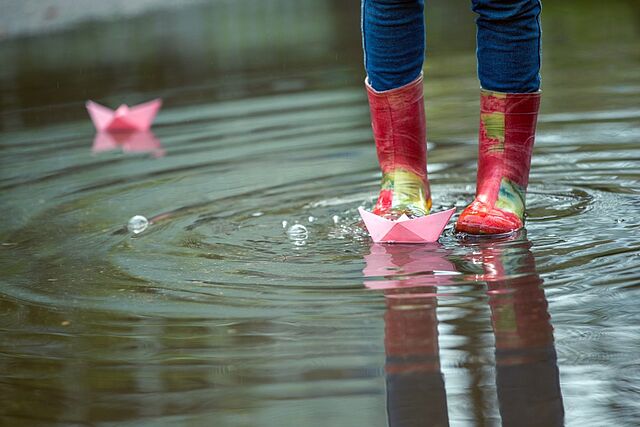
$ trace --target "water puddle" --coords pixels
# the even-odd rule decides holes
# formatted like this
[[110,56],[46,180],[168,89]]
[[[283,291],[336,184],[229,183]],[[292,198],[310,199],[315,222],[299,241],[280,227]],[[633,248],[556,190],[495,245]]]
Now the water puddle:
[[[141,425],[310,426],[513,425],[632,425],[638,414],[640,291],[640,79],[638,23],[631,19],[638,6],[635,1],[613,5],[545,2],[544,98],[528,198],[527,231],[508,239],[469,242],[455,236],[450,225],[437,245],[374,245],[361,226],[357,208],[373,206],[379,179],[362,82],[357,6],[335,1],[302,1],[278,15],[286,1],[264,1],[258,14],[250,2],[214,2],[71,29],[53,35],[1,40],[0,51],[13,59],[0,76],[0,193],[0,363],[2,375],[0,425]],[[431,35],[426,85],[429,126],[429,167],[435,211],[464,206],[474,195],[477,115],[473,22],[467,6],[433,1],[427,24]],[[113,136],[96,135],[82,104],[89,97],[114,106],[124,102],[133,104],[158,96],[166,101],[152,131]],[[81,40],[93,40],[111,62],[98,65]],[[130,51],[116,55],[103,44],[110,40],[131,40]],[[66,52],[69,62],[47,55],[34,65],[33,52]],[[235,21],[246,38],[221,30]],[[158,28],[175,31],[175,40],[168,40]]]

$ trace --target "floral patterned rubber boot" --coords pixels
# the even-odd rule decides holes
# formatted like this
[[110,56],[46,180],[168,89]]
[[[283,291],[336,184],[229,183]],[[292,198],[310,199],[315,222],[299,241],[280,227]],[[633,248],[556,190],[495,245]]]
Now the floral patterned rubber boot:
[[477,235],[490,235],[510,233],[521,229],[524,225],[525,200],[530,168],[531,156],[540,101],[540,92],[516,94],[482,90],[479,141],[479,152],[476,193],[475,199],[460,215],[455,227],[458,232]]
[[429,213],[432,204],[426,166],[427,151],[426,146],[426,131],[422,73],[416,80],[399,88],[380,92],[375,90],[366,82],[373,129],[379,163],[382,170],[381,190],[373,213],[391,219],[396,219],[404,214],[411,218],[423,216]]

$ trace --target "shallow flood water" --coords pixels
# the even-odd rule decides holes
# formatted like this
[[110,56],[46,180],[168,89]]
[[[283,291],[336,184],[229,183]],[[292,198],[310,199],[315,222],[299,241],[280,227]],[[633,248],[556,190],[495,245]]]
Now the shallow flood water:
[[[360,226],[357,207],[372,207],[379,179],[362,80],[357,4],[334,1],[247,1],[222,1],[158,11],[114,22],[82,24],[61,32],[0,41],[3,64],[0,106],[0,424],[10,426],[44,425],[191,426],[428,426],[451,425],[632,426],[640,419],[640,88],[640,2],[546,1],[544,7],[544,94],[531,175],[526,232],[502,241],[460,241],[449,227],[437,245],[374,245]],[[474,196],[478,91],[475,71],[473,18],[465,2],[432,1],[429,5],[426,80],[430,177],[436,211],[455,206],[462,209]],[[114,107],[122,102],[135,103],[161,96],[165,101],[152,132],[103,139],[96,135],[82,104],[87,97]],[[138,235],[126,228],[134,215],[145,215],[152,223]]]

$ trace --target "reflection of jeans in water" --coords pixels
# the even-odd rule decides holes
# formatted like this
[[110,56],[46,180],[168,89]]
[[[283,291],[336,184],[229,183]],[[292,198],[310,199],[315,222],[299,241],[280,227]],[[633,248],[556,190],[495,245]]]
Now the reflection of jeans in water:
[[438,372],[413,372],[402,374],[388,374],[386,379],[387,391],[387,407],[389,427],[412,427],[417,426],[444,427],[449,426],[445,386],[442,374]]
[[[539,18],[541,7],[539,0],[472,0],[472,8],[477,14],[477,43],[478,75],[482,88],[490,90],[512,93],[538,91],[540,84],[540,27]],[[362,25],[365,66],[370,84],[379,91],[397,88],[414,80],[420,73],[424,59],[425,34],[424,23],[424,0],[362,0]]]
[[508,358],[510,355],[500,351],[496,351],[497,370],[496,377],[498,397],[503,427],[532,427],[536,426],[559,427],[564,425],[564,413],[555,348],[551,346],[545,349],[528,349],[524,351],[520,351],[520,355],[530,358],[536,354],[538,360],[533,360],[520,364],[506,364],[500,361],[504,357]]

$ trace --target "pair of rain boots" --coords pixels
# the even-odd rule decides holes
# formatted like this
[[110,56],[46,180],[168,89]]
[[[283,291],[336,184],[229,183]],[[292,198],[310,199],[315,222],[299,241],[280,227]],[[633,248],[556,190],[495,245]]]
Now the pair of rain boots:
[[[528,181],[535,131],[540,100],[540,93],[513,94],[481,90],[478,173],[475,200],[460,214],[455,227],[458,232],[477,235],[491,235],[512,233],[524,227],[525,197]],[[373,213],[395,220],[403,214],[411,217],[427,216],[431,208],[431,196],[427,173],[426,132],[422,74],[416,80],[400,88],[379,92],[366,83],[378,159],[382,170],[381,190]]]

